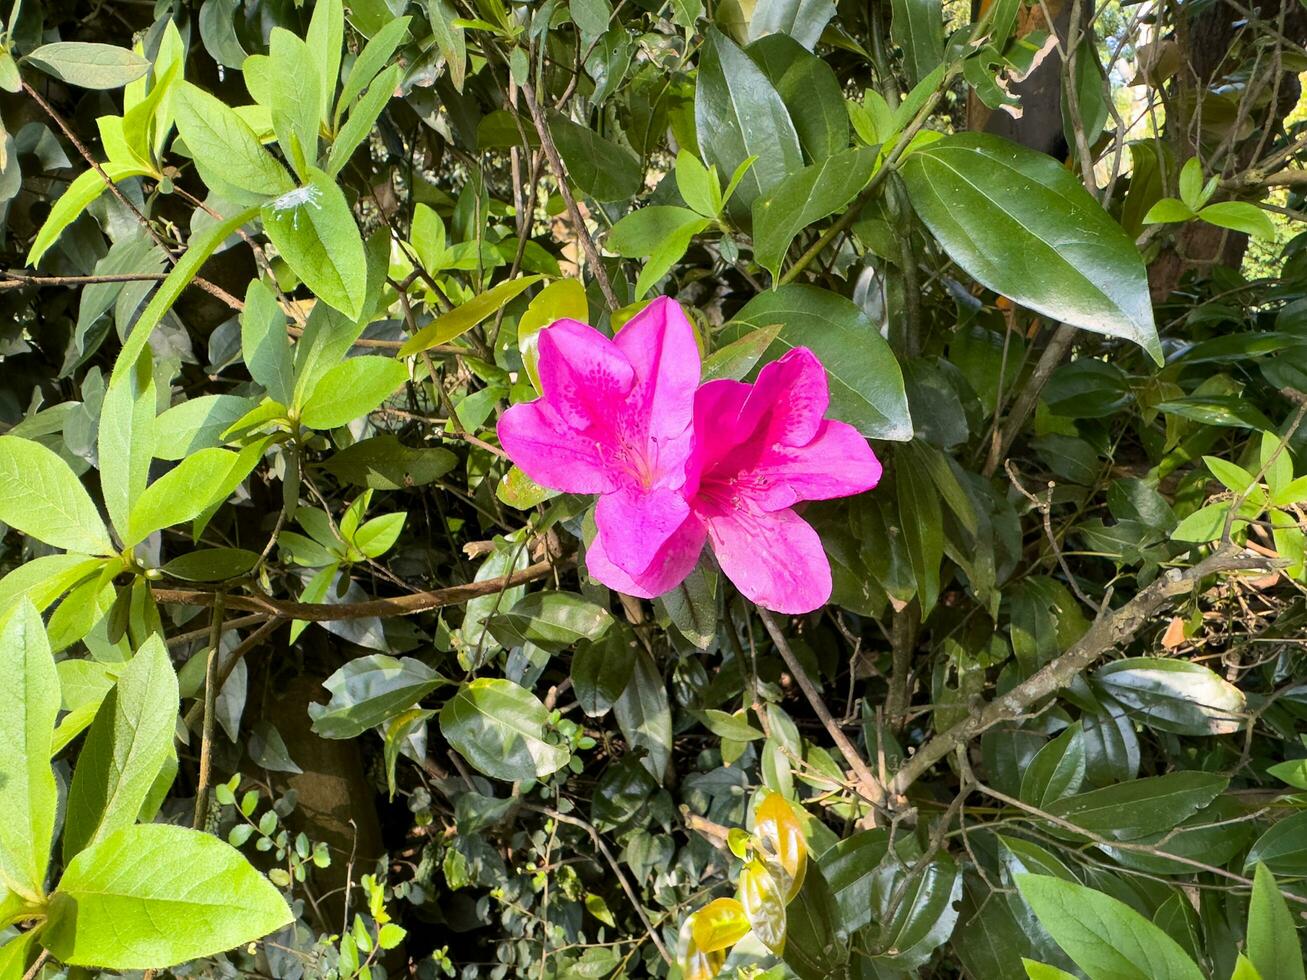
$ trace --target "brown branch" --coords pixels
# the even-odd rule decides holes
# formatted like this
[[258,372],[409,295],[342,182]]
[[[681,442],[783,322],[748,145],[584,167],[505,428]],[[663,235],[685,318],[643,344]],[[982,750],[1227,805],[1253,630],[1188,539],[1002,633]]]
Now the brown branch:
[[[549,576],[561,565],[558,561],[541,561],[506,576],[402,596],[339,604],[325,603],[306,603],[260,596],[225,595],[224,602],[227,609],[270,614],[278,617],[316,622],[329,622],[370,617],[407,616],[465,602],[471,599]],[[154,588],[153,595],[158,602],[212,607],[219,593],[186,589]]]
[[887,799],[885,788],[874,775],[865,761],[837,723],[799,661],[795,656],[779,627],[769,612],[759,606],[758,614],[791,673],[821,722],[854,773],[859,794],[878,809],[884,808]]
[[982,472],[986,478],[993,476],[1036,404],[1044,386],[1071,347],[1077,328],[1064,323],[1058,326],[1009,413],[1000,431],[995,431],[988,458]]
[[212,609],[205,683],[202,701],[203,714],[198,778],[192,827],[197,830],[203,829],[207,821],[208,811],[212,747],[216,718],[216,700],[219,689],[218,678],[221,655],[221,644],[224,609],[224,593],[216,593]]
[[[262,625],[237,646],[221,665],[214,680],[213,688],[215,695],[220,692],[240,661],[252,650],[262,643],[271,632],[288,620],[275,616],[264,620]],[[185,726],[189,729],[201,719],[201,714],[205,709],[209,685],[206,673],[206,688],[203,696],[187,713],[184,720]],[[223,630],[233,629],[251,617],[229,621]]]
[[560,192],[588,263],[611,311],[616,311],[620,306],[601,261],[599,254],[569,187],[566,169],[548,127],[532,86],[524,82],[521,86],[521,90],[552,171],[557,179]]
[[1216,573],[1235,570],[1266,571],[1277,567],[1275,562],[1244,549],[1226,545],[1187,570],[1171,569],[1118,610],[1099,616],[1080,640],[1064,653],[1008,692],[992,701],[943,733],[929,740],[901,767],[891,783],[890,793],[901,795],[934,765],[956,748],[997,724],[1017,718],[1037,702],[1069,684],[1079,674],[1116,647],[1132,639],[1151,617],[1176,597],[1190,591],[1202,578]]

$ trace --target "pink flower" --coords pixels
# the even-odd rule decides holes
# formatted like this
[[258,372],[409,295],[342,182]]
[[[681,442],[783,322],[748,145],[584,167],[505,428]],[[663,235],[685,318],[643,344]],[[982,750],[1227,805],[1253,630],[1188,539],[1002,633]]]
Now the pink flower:
[[586,555],[590,575],[614,588],[641,596],[657,595],[673,587],[694,569],[702,539],[691,554],[681,554],[680,530],[691,515],[684,489],[693,440],[693,406],[700,373],[700,359],[692,327],[675,301],[662,297],[648,305],[610,340],[593,328],[573,320],[559,320],[541,332],[538,350],[542,398],[510,407],[497,427],[501,444],[513,461],[537,483],[566,492],[599,494],[595,517],[598,533]]
[[760,371],[756,384],[717,380],[697,388],[700,362],[691,327],[677,304],[665,298],[654,301],[611,340],[586,325],[564,319],[541,332],[539,367],[543,398],[508,409],[498,425],[501,442],[512,460],[540,484],[568,492],[599,494],[594,516],[598,533],[585,554],[589,575],[615,590],[648,599],[674,589],[694,568],[708,541],[722,570],[749,600],[780,613],[803,613],[825,604],[832,588],[830,567],[817,533],[792,508],[797,502],[853,495],[876,486],[882,469],[866,440],[849,424],[823,418],[829,399],[825,370],[812,351],[798,347]]

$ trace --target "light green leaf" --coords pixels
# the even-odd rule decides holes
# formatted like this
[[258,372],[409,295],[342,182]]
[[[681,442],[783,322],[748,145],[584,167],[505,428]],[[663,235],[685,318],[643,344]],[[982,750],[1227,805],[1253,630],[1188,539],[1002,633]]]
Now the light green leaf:
[[[279,145],[302,178],[308,179],[307,168],[316,164],[318,136],[327,103],[316,60],[330,55],[325,51],[312,51],[304,41],[286,29],[278,27],[273,29],[270,36],[269,68],[272,78],[267,101]],[[329,7],[330,3],[325,0],[314,7],[314,20],[319,21],[319,12]],[[334,95],[335,78],[330,80],[331,95]],[[338,65],[340,48],[337,42],[335,57]]]
[[410,357],[438,344],[446,343],[458,337],[497,311],[529,287],[545,277],[541,275],[531,275],[503,282],[480,294],[453,310],[440,316],[409,339],[399,353],[400,358]]
[[14,436],[0,436],[0,521],[51,546],[83,554],[111,555],[114,549],[98,510],[72,470],[64,460],[42,444]]
[[1124,903],[1095,890],[1050,876],[1019,874],[1014,877],[1020,893],[1036,914],[1040,923],[1079,967],[1096,980],[1202,980],[1204,974],[1172,938]]
[[778,338],[783,328],[783,324],[777,323],[745,333],[738,338],[712,352],[703,360],[702,382],[719,379],[740,380],[748,374]]
[[0,579],[0,616],[18,601],[25,598],[31,601],[38,611],[43,611],[72,587],[88,578],[97,576],[107,560],[69,553],[38,556],[19,566]]
[[478,771],[493,778],[505,781],[534,780],[551,774],[566,764],[570,754],[565,746],[547,741],[544,735],[549,713],[532,693],[508,680],[497,678],[479,678],[464,685],[441,709],[439,719],[441,731],[452,746]]
[[824,363],[830,385],[830,415],[851,424],[869,438],[899,441],[911,440],[913,433],[901,371],[885,339],[861,311],[846,298],[814,286],[791,284],[760,294],[744,306],[722,334],[727,341],[737,340],[751,330],[783,324],[780,336],[763,357],[763,363],[774,360],[796,345],[810,347]]
[[0,672],[7,684],[6,708],[0,715],[0,812],[0,885],[32,903],[43,897],[55,823],[57,796],[55,777],[50,765],[53,728],[61,700],[56,667],[39,613],[29,602],[23,601],[0,623]]
[[759,0],[749,21],[748,40],[753,41],[771,34],[785,34],[809,50],[813,49],[836,11],[835,3],[830,0]]
[[328,121],[339,79],[344,37],[344,12],[341,0],[319,0],[314,6],[305,40],[307,49],[316,58],[313,73],[320,86],[320,95],[317,101],[320,107],[319,120],[324,123]]
[[335,366],[325,374],[305,401],[301,414],[301,422],[311,429],[329,429],[344,425],[373,411],[406,380],[409,374],[404,363],[391,358],[379,356],[361,356],[349,359]]
[[[80,174],[68,187],[55,203],[33,242],[26,261],[28,265],[35,267],[65,228],[78,218],[85,209],[106,190],[104,179],[93,169]],[[148,168],[135,163],[120,163],[108,162],[101,165],[101,169],[115,183],[134,177],[143,176],[150,172]]]
[[201,513],[216,500],[226,496],[226,481],[241,458],[237,453],[224,449],[211,448],[201,450],[188,457],[153,483],[143,492],[132,511],[129,531],[124,542],[127,547],[135,545],[156,531],[190,521]]
[[385,66],[407,33],[411,17],[400,17],[388,21],[385,26],[372,37],[352,64],[343,87],[334,113],[337,121]]
[[113,969],[158,969],[223,951],[259,938],[292,922],[291,912],[278,890],[235,849],[209,834],[175,826],[152,824],[124,828],[78,854],[67,868],[52,899],[42,943],[58,960],[71,965],[101,966]]
[[220,447],[225,442],[224,433],[259,405],[258,399],[235,395],[223,394],[219,395],[202,395],[179,403],[158,416],[155,427],[157,442],[155,454],[158,459],[179,460],[200,449]]
[[463,27],[457,21],[457,15],[449,0],[426,0],[428,19],[437,45],[449,71],[451,81],[458,92],[462,93],[467,67],[467,58]]
[[1143,223],[1148,224],[1168,223],[1189,221],[1195,217],[1195,213],[1180,200],[1173,198],[1163,198],[1155,203],[1144,216]]
[[101,489],[111,522],[122,534],[127,528],[131,508],[146,487],[150,464],[154,456],[157,396],[150,357],[146,354],[120,385],[113,386],[105,393],[100,414],[97,451],[101,480]]
[[785,254],[793,238],[807,226],[843,208],[865,187],[873,172],[878,151],[869,147],[861,147],[833,154],[786,177],[753,205],[755,259],[778,279]]
[[914,151],[900,166],[913,206],[950,257],[981,284],[1032,310],[1084,329],[1131,340],[1145,349],[1160,364],[1162,359],[1143,262],[1133,242],[1067,170],[1051,158],[988,134],[964,133],[945,137]]
[[151,64],[131,50],[113,45],[90,42],[55,42],[40,46],[24,58],[48,74],[69,84],[89,89],[113,89],[121,87],[145,75]]
[[361,236],[346,198],[334,179],[320,171],[312,170],[308,184],[283,195],[261,208],[265,231],[292,270],[319,298],[351,319],[357,319],[362,312],[367,288],[367,261]]
[[1274,877],[1265,864],[1259,861],[1256,865],[1248,919],[1247,940],[1247,955],[1256,971],[1270,980],[1304,980],[1305,974],[1303,952],[1293,917]]
[[1275,226],[1267,212],[1254,204],[1247,202],[1230,201],[1209,205],[1198,212],[1199,219],[1210,224],[1240,232],[1259,238],[1274,239],[1277,233]]
[[1022,961],[1028,980],[1076,980],[1075,976],[1054,966],[1042,963],[1023,957]]
[[246,293],[244,309],[241,313],[241,343],[243,359],[252,378],[265,389],[270,397],[281,404],[289,404],[293,395],[294,381],[291,351],[286,329],[286,317],[272,291],[261,281],[257,279],[251,281]]
[[201,176],[210,188],[243,205],[260,203],[292,190],[294,185],[286,171],[260,143],[257,136],[236,112],[219,99],[188,82],[182,82],[174,96],[177,128]]
[[156,633],[147,640],[119,676],[115,689],[104,698],[80,752],[69,791],[63,841],[65,863],[86,847],[99,842],[115,831],[133,825],[171,749],[179,699],[177,677],[161,638]]
[[333,175],[338,173],[371,131],[381,113],[394,95],[403,74],[402,66],[396,64],[382,71],[371,83],[362,99],[353,107],[344,126],[340,130],[332,145],[328,158],[327,173]]

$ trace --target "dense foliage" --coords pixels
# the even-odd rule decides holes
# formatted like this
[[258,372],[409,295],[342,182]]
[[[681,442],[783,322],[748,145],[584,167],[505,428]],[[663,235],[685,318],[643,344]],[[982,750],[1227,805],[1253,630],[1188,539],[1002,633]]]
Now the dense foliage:
[[0,345],[0,980],[109,974],[227,977],[902,977],[1304,980],[1300,930],[1307,907],[1307,238],[1301,237],[1307,8],[1296,0],[1190,2],[858,0],[313,0],[16,0],[0,26],[0,202],[5,219]]

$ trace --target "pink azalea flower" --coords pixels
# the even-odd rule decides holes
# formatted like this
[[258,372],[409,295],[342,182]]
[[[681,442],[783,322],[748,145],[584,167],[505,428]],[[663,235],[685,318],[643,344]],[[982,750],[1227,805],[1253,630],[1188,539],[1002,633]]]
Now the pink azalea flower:
[[647,597],[667,591],[688,575],[697,561],[701,539],[690,556],[679,552],[686,542],[677,536],[691,514],[684,490],[693,441],[693,410],[701,363],[692,327],[679,306],[667,297],[654,300],[611,339],[589,326],[573,320],[560,320],[541,331],[538,349],[542,398],[510,407],[497,427],[501,444],[513,461],[537,483],[566,492],[599,494],[595,515],[598,533],[586,555],[590,575],[618,590]]
[[701,363],[691,327],[677,304],[665,298],[654,301],[611,340],[585,324],[563,319],[542,331],[539,344],[540,400],[510,408],[498,424],[501,443],[513,461],[538,483],[567,492],[599,494],[595,515],[597,533],[585,556],[590,576],[625,594],[652,599],[676,587],[694,568],[708,541],[722,570],[749,600],[780,613],[803,613],[825,604],[832,588],[830,567],[817,533],[792,509],[797,502],[853,495],[876,486],[882,469],[866,440],[850,425],[823,417],[830,401],[824,368],[812,351],[798,347],[760,371],[756,384],[717,380],[697,388]]

